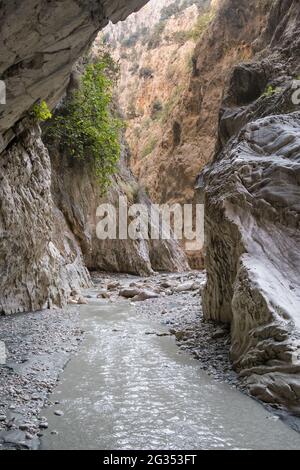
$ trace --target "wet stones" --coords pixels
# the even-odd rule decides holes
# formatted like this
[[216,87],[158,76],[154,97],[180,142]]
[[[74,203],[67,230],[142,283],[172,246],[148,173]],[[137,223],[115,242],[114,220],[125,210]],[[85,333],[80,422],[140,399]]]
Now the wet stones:
[[88,302],[86,298],[84,297],[79,293],[75,291],[73,291],[68,301],[68,304],[71,305],[84,305],[88,304]]
[[112,281],[107,284],[107,289],[110,291],[116,290],[121,287],[121,285],[119,281]]
[[189,281],[182,284],[180,284],[174,288],[174,292],[176,292],[178,293],[193,290],[196,288],[197,288],[197,284],[193,281]]
[[49,425],[48,422],[44,421],[43,421],[39,424],[39,428],[43,430],[48,429]]
[[38,447],[38,440],[43,430],[49,428],[46,420],[38,417],[41,409],[49,403],[47,397],[56,385],[59,374],[70,357],[70,353],[76,351],[82,338],[82,330],[77,326],[78,314],[74,309],[70,309],[68,313],[58,310],[49,310],[33,314],[26,314],[15,317],[0,317],[0,338],[5,340],[7,355],[7,364],[0,367],[0,449],[34,449]]
[[119,296],[129,299],[131,299],[141,294],[141,290],[138,288],[134,287],[130,287],[128,288],[124,288],[119,291]]
[[101,289],[97,296],[97,298],[108,299],[110,298],[110,293],[105,289]]
[[156,318],[161,316],[161,324],[168,328],[166,332],[146,332],[145,334],[161,336],[162,337],[170,335],[174,336],[179,348],[179,353],[189,352],[199,361],[200,368],[206,371],[210,376],[219,381],[224,381],[234,386],[239,386],[238,376],[232,369],[229,356],[230,344],[230,336],[228,328],[218,325],[216,330],[216,323],[204,321],[201,306],[201,297],[200,288],[205,284],[205,272],[191,272],[178,275],[159,275],[147,281],[146,285],[151,284],[151,289],[159,288],[161,294],[156,298],[150,298],[141,303],[135,302],[137,313]]
[[144,290],[142,291],[131,300],[134,302],[142,302],[148,299],[152,299],[160,297],[159,296],[159,294],[155,292],[147,290]]

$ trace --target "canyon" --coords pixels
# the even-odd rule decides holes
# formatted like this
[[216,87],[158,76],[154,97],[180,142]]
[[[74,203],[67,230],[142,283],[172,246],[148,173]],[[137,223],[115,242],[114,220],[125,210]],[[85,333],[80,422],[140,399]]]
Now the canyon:
[[[68,172],[63,170],[70,166],[66,160],[60,159],[57,177],[55,171],[58,156],[53,152],[53,165],[48,151],[42,142],[40,130],[28,116],[23,116],[38,99],[45,99],[51,108],[62,98],[69,81],[74,63],[90,46],[97,33],[109,20],[118,21],[143,4],[139,2],[120,7],[116,11],[114,5],[96,2],[87,11],[81,2],[71,2],[67,10],[62,4],[56,12],[51,4],[48,11],[38,2],[33,2],[17,13],[23,18],[22,24],[11,22],[16,11],[8,5],[0,11],[3,16],[3,39],[1,72],[7,88],[7,105],[2,106],[0,124],[2,143],[1,174],[1,253],[0,308],[3,313],[10,313],[37,310],[54,305],[61,306],[65,304],[72,290],[88,287],[90,282],[86,264],[91,268],[125,270],[143,274],[152,272],[150,257],[154,258],[141,241],[116,250],[112,246],[110,256],[106,247],[99,243],[95,252],[94,234],[96,209],[101,200],[95,181],[88,170],[79,165]],[[187,263],[176,246],[163,246],[156,259],[167,259],[164,269],[187,269]],[[40,18],[41,23],[33,34],[33,23],[35,17]],[[168,254],[173,250],[177,256],[169,261],[170,256],[163,256],[164,248]],[[10,262],[17,250],[16,263]],[[56,14],[60,17],[61,25],[56,23]],[[12,41],[19,49],[13,50]],[[105,251],[107,262],[102,258]],[[69,192],[62,188],[69,187]],[[80,185],[74,184],[77,179]],[[81,171],[86,173],[85,179]]]
[[[182,7],[173,12],[174,1],[158,2],[154,0],[107,1],[103,0],[52,2],[15,0],[0,2],[0,78],[6,83],[7,103],[0,106],[0,304],[5,334],[15,349],[12,370],[17,374],[21,353],[8,331],[20,312],[35,325],[36,315],[41,315],[41,325],[48,329],[47,312],[57,318],[62,337],[67,337],[72,351],[81,326],[74,313],[74,331],[68,338],[72,315],[64,325],[63,315],[70,300],[95,322],[95,328],[101,329],[87,303],[97,309],[97,295],[108,296],[103,306],[119,319],[119,296],[110,306],[106,276],[97,272],[124,273],[143,277],[144,291],[136,278],[132,280],[138,296],[150,291],[160,296],[160,300],[148,299],[136,308],[141,326],[145,309],[171,308],[176,298],[188,305],[195,309],[193,288],[187,289],[190,267],[203,270],[196,292],[199,313],[187,327],[183,315],[173,333],[181,345],[190,344],[191,331],[203,330],[192,341],[199,341],[200,350],[215,342],[222,351],[211,349],[220,358],[216,376],[224,366],[234,375],[235,385],[263,402],[283,416],[300,416],[300,284],[299,188],[300,122],[299,99],[300,3],[295,0],[226,0],[178,2]],[[103,195],[91,168],[80,160],[71,160],[58,146],[47,143],[44,125],[40,126],[30,111],[43,100],[54,114],[69,96],[71,84],[76,80],[77,62],[91,50],[96,54],[104,45],[120,64],[120,78],[114,97],[127,124],[121,144],[121,158],[107,194]],[[126,196],[131,204],[141,203],[148,207],[153,203],[205,204],[205,247],[201,252],[187,253],[176,240],[98,240],[96,236],[96,208],[103,202],[116,205],[119,196]],[[53,364],[51,385],[45,386],[47,393],[53,392],[60,369]],[[134,316],[126,305],[130,334],[135,331]],[[172,273],[179,278],[155,278],[157,271]],[[157,346],[139,339],[141,345],[154,350],[159,362]],[[21,388],[28,387],[29,376],[19,378]],[[184,380],[195,380],[180,375],[180,389],[184,395]],[[196,391],[192,402],[196,414],[198,395]],[[194,350],[200,364],[204,364],[204,356]]]

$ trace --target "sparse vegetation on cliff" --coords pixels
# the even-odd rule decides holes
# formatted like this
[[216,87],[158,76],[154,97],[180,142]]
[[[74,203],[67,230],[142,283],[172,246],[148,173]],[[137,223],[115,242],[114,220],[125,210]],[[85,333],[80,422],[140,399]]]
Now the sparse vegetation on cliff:
[[211,9],[211,10],[205,12],[199,15],[195,25],[191,30],[187,31],[176,31],[173,35],[173,39],[176,43],[183,44],[187,41],[190,40],[197,42],[207,30],[210,24],[215,16],[215,11]]
[[263,92],[263,96],[268,97],[270,97],[274,95],[275,94],[280,92],[280,88],[276,87],[278,88],[271,86],[273,85],[269,85],[266,89],[264,93]]
[[38,120],[36,121],[45,121],[52,118],[52,114],[49,109],[47,104],[44,100],[39,103],[36,103],[33,108],[32,112],[33,116]]
[[211,10],[205,12],[198,17],[195,27],[191,30],[190,34],[190,38],[196,41],[206,32],[208,28],[215,16],[216,12],[212,9],[209,9]]
[[116,72],[116,66],[107,54],[100,61],[88,65],[82,78],[80,87],[65,104],[61,113],[55,116],[47,132],[50,138],[58,140],[63,149],[67,149],[71,157],[88,161],[93,165],[94,170],[103,190],[108,186],[111,176],[116,170],[120,154],[120,132],[123,125],[119,118],[114,117],[111,110],[112,98],[113,77]]

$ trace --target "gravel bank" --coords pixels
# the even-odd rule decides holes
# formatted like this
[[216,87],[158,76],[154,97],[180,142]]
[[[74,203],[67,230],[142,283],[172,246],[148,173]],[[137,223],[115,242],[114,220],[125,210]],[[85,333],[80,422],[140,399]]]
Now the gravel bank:
[[54,388],[64,367],[72,354],[76,351],[82,338],[82,332],[79,328],[79,315],[73,307],[63,311],[57,310],[48,310],[41,312],[4,317],[0,317],[0,340],[5,343],[7,357],[5,365],[0,365],[0,449],[38,449],[40,435],[47,426],[47,424],[40,415],[43,407],[48,405],[48,395]]

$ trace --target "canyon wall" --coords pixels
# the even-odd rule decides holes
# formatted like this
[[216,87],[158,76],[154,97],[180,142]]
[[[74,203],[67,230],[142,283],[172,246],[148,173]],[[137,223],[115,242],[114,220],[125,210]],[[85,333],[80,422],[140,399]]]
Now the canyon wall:
[[[269,403],[288,407],[296,413],[300,413],[300,317],[300,234],[299,230],[300,210],[300,194],[299,190],[300,174],[300,83],[300,5],[298,1],[288,0],[278,0],[271,3],[268,21],[262,33],[253,44],[253,49],[258,51],[252,61],[236,65],[231,74],[221,107],[217,151],[212,164],[207,167],[199,179],[199,186],[204,186],[206,213],[206,262],[208,279],[204,292],[204,311],[207,319],[231,323],[232,339],[231,355],[235,367],[246,380],[252,394]],[[224,12],[231,15],[234,2],[228,0],[224,5]],[[254,2],[238,2],[244,10]]]
[[[0,107],[0,194],[0,313],[11,313],[36,310],[56,305],[63,305],[72,290],[88,286],[90,282],[89,275],[84,263],[85,257],[82,248],[84,236],[88,245],[90,234],[81,226],[81,233],[72,230],[69,222],[60,206],[54,202],[53,192],[55,177],[48,152],[41,139],[40,129],[30,114],[33,104],[44,99],[51,108],[62,98],[69,83],[72,68],[76,60],[90,47],[98,32],[110,20],[114,22],[126,18],[131,12],[145,4],[146,0],[117,1],[95,1],[86,2],[71,0],[64,2],[33,1],[1,2],[0,63],[1,79],[5,81],[7,92],[7,104]],[[149,260],[152,255],[148,253],[144,260],[143,269],[137,265],[132,267],[131,271],[151,272],[152,266]],[[83,208],[81,204],[67,195],[73,210]],[[91,184],[85,179],[82,184],[86,183],[85,197]],[[79,212],[78,221],[84,222]],[[183,266],[187,266],[183,257]]]
[[[71,234],[75,236],[80,248],[85,266],[90,270],[131,273],[146,276],[150,275],[157,271],[168,271],[172,272],[187,271],[189,267],[185,255],[175,240],[142,240],[130,240],[112,239],[101,240],[97,238],[97,223],[101,220],[96,215],[98,206],[102,204],[110,204],[119,211],[119,198],[126,198],[128,203],[128,211],[133,204],[142,204],[150,210],[151,202],[136,180],[127,166],[128,156],[128,147],[124,141],[121,147],[121,157],[117,172],[112,178],[112,184],[105,195],[101,194],[101,188],[94,173],[94,169],[84,161],[70,157],[52,146],[48,146],[51,157],[52,175],[52,192],[54,203],[67,223]],[[119,229],[119,223],[117,219],[117,232]],[[151,224],[156,224],[153,219]]]
[[[218,134],[218,122],[224,87],[232,66],[253,56],[256,47],[255,40],[261,33],[266,24],[270,2],[249,2],[241,5],[236,1],[231,1],[230,10],[222,0],[192,2],[166,19],[157,12],[152,18],[146,8],[131,17],[117,28],[109,26],[104,30],[106,40],[110,41],[121,66],[121,78],[118,92],[120,104],[128,123],[126,137],[129,143],[132,155],[130,164],[134,174],[153,200],[159,203],[196,203],[195,184],[198,173],[213,157]],[[203,255],[198,251],[188,253],[191,267],[203,267]],[[147,6],[156,4],[153,0]]]

